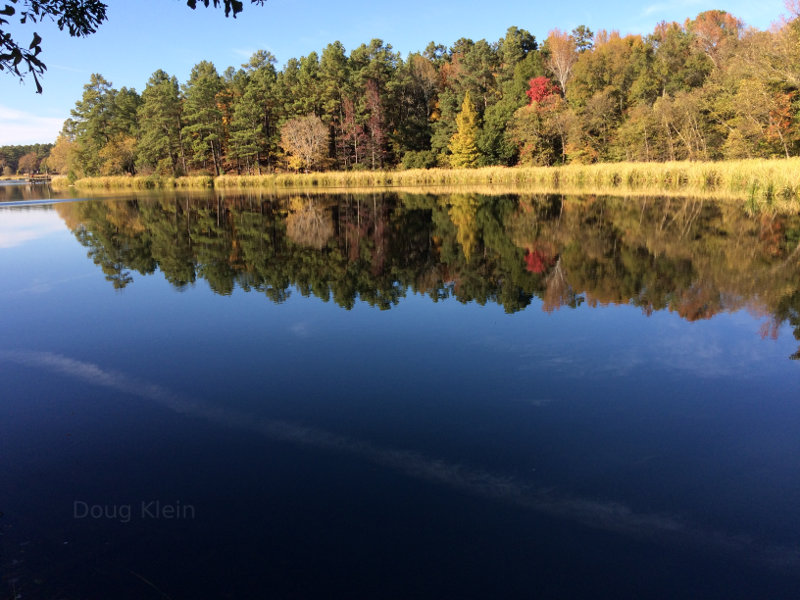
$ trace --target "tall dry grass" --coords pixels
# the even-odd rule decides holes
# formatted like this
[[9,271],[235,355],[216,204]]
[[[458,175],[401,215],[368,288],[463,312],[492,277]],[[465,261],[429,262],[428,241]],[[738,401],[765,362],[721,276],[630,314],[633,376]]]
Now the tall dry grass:
[[[199,189],[212,188],[215,180],[210,176],[198,176],[172,177],[154,176],[107,176],[89,177],[77,179],[73,185],[79,190],[100,190],[123,189],[139,190],[156,189]],[[65,177],[51,182],[54,187],[62,188],[70,185]]]
[[398,171],[335,171],[301,174],[273,174],[256,176],[224,175],[214,178],[203,176],[168,178],[155,176],[139,177],[99,177],[79,179],[74,184],[79,189],[200,189],[207,188],[230,189],[391,188],[425,186],[512,186],[523,191],[572,193],[637,194],[664,194],[742,199],[757,203],[794,202],[800,201],[800,158],[784,159],[761,159],[715,162],[620,163],[547,167],[489,167],[474,169],[418,169]]
[[329,172],[256,176],[239,176],[223,175],[215,179],[214,186],[219,188],[280,187],[304,188],[313,187],[349,188],[426,186],[489,185],[513,185],[545,191],[608,193],[624,193],[630,191],[653,193],[664,192],[681,192],[692,195],[731,197],[764,200],[778,199],[791,200],[800,199],[800,158],[785,159],[761,159],[715,162],[611,163],[549,167],[489,167],[474,169],[432,169],[428,170]]

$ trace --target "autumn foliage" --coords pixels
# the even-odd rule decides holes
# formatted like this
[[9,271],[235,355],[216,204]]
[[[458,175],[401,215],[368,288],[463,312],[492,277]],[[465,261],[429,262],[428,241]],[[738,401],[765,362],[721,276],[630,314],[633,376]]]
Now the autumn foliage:
[[540,76],[530,80],[529,84],[529,88],[526,92],[526,94],[530,99],[531,104],[536,103],[541,103],[550,97],[558,94],[560,90],[550,79],[544,76]]
[[[740,19],[722,10],[705,11],[688,20],[658,24],[650,34],[628,34],[577,27],[571,31],[552,28],[543,44],[525,29],[511,27],[499,41],[460,39],[448,46],[432,43],[424,50],[404,57],[379,39],[346,51],[341,43],[330,44],[321,52],[289,60],[280,71],[270,53],[259,51],[240,69],[231,68],[221,74],[210,61],[197,64],[186,84],[158,70],[140,94],[129,88],[116,89],[99,75],[93,75],[64,130],[64,139],[72,145],[68,170],[79,177],[107,174],[247,174],[288,170],[380,170],[454,167],[733,160],[800,156],[800,0],[789,0],[787,17],[767,32],[745,27]],[[285,130],[310,117],[319,120],[309,138],[310,129]]]

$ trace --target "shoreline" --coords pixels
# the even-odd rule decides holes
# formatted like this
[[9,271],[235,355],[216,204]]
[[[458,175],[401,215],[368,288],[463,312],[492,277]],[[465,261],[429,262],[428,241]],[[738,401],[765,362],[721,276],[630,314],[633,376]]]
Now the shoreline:
[[[283,190],[287,191],[328,190],[396,191],[400,188],[458,188],[475,186],[544,193],[597,193],[615,195],[677,195],[747,200],[761,202],[794,201],[800,204],[800,158],[783,159],[756,159],[714,162],[608,163],[546,167],[486,167],[471,169],[420,169],[397,171],[333,171],[298,174],[240,175],[166,177],[160,176],[125,176],[89,177],[76,180],[73,186],[79,190],[152,189]],[[52,186],[58,189],[69,187],[67,179],[62,177],[53,179]]]

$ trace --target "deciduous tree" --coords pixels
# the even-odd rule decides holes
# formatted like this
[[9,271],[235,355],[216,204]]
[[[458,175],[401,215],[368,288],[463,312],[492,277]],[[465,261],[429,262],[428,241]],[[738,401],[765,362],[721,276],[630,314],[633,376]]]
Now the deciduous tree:
[[281,129],[281,146],[290,157],[289,164],[296,169],[302,169],[307,172],[323,164],[327,156],[328,140],[328,129],[319,117],[312,115],[292,119],[285,123]]
[[560,126],[559,115],[565,108],[565,104],[559,93],[559,89],[548,77],[541,76],[530,80],[526,94],[530,99],[530,104],[517,110],[510,126],[510,134],[519,147],[520,162],[527,164],[544,165],[552,164],[563,156],[566,136],[566,130]]
[[58,137],[46,160],[48,170],[61,174],[66,174],[73,171],[73,165],[75,149],[75,143],[67,138],[65,135],[61,134]]
[[578,57],[577,49],[575,39],[569,34],[558,29],[554,29],[549,32],[548,38],[545,43],[546,51],[546,65],[548,69],[554,76],[557,80],[564,95],[567,89],[567,84],[571,76],[573,67]]
[[366,87],[366,95],[365,99],[366,111],[369,116],[367,121],[369,154],[371,159],[371,165],[373,169],[383,166],[385,154],[386,133],[384,123],[384,111],[381,102],[376,82],[368,79]]
[[449,149],[451,153],[450,163],[453,167],[462,168],[474,167],[478,165],[480,158],[480,153],[476,144],[478,129],[477,120],[478,116],[467,91],[464,97],[461,110],[456,119],[457,131],[450,140]]
[[30,152],[20,157],[18,165],[18,172],[26,174],[32,174],[37,172],[39,165],[39,157],[34,152]]
[[738,40],[743,26],[743,22],[729,13],[721,10],[711,10],[700,13],[694,20],[687,20],[686,28],[692,35],[695,46],[711,60],[715,67],[719,69],[721,59],[730,53]]

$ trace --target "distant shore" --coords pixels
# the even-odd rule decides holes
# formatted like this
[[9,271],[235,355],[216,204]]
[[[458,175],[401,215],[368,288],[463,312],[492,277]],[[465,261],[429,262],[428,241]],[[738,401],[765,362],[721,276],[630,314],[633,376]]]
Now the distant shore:
[[[397,171],[338,171],[257,175],[188,176],[182,177],[132,176],[89,177],[76,180],[73,185],[80,190],[127,189],[278,189],[393,188],[427,186],[510,186],[530,192],[552,193],[655,194],[682,195],[738,199],[762,202],[800,202],[800,158],[783,159],[757,159],[718,162],[616,163],[546,167],[489,167],[470,169],[417,169]],[[67,178],[55,178],[52,186],[62,188],[69,185]]]

